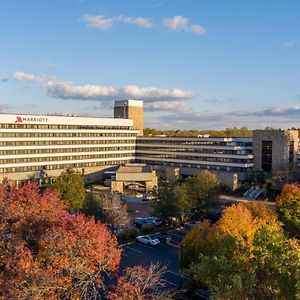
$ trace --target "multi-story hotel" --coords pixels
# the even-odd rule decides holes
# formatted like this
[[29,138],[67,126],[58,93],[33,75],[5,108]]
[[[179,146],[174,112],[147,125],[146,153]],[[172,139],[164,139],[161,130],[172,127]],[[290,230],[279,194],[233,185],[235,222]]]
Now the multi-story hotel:
[[249,179],[249,173],[253,166],[252,143],[252,138],[213,138],[205,137],[194,138],[184,137],[146,136],[137,138],[136,161],[139,162],[154,165],[159,169],[163,169],[169,167],[179,168],[180,175],[185,176],[194,175],[202,170],[208,170],[218,175],[219,179],[231,187],[234,180],[233,175],[236,174],[236,180],[243,181]]
[[133,124],[133,120],[126,119],[104,118],[87,118],[68,116],[45,116],[0,114],[0,169],[1,177],[16,180],[23,180],[35,178],[40,178],[40,176],[55,177],[63,170],[69,168],[79,169],[84,174],[92,173],[107,166],[119,165],[125,163],[131,162],[134,158],[135,154],[136,136],[139,131],[132,128]]
[[[200,137],[196,138],[186,137],[142,136],[143,126],[143,105],[142,101],[131,100],[115,101],[114,118],[87,118],[72,116],[51,116],[0,114],[0,180],[5,178],[17,181],[22,180],[38,179],[48,181],[60,174],[62,170],[69,168],[77,169],[91,181],[101,178],[101,172],[106,169],[132,162],[144,163],[152,166],[157,170],[173,175],[186,176],[194,175],[202,170],[208,170],[216,174],[221,181],[234,189],[238,184],[248,180],[254,161],[256,169],[264,168],[266,164],[273,161],[274,169],[280,167],[278,163],[285,166],[296,160],[297,156],[292,154],[296,153],[298,149],[298,133],[286,131],[275,133],[279,131],[254,131],[254,138],[220,138]],[[273,153],[270,145],[274,146]]]

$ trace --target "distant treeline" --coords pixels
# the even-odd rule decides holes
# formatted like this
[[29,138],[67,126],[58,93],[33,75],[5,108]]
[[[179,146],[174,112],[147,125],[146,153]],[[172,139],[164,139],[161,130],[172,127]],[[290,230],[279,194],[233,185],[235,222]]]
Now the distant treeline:
[[168,136],[189,137],[197,137],[203,135],[208,135],[211,137],[251,137],[252,135],[252,130],[251,130],[246,127],[236,128],[238,127],[235,127],[231,128],[227,128],[224,130],[159,130],[152,128],[145,128],[144,131],[144,135],[164,135]]

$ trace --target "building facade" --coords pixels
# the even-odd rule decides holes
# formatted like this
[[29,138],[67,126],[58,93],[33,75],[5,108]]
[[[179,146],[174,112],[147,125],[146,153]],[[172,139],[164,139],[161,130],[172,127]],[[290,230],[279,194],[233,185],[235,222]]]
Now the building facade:
[[297,164],[298,142],[298,130],[253,130],[253,157],[254,169],[263,171],[268,174],[283,173],[287,179],[292,179],[297,171]]
[[138,135],[143,135],[144,123],[143,114],[144,112],[143,107],[143,103],[142,101],[134,100],[122,100],[118,101],[115,101],[114,108],[114,118],[120,118],[133,120],[133,124],[132,129],[139,130]]
[[185,137],[146,136],[142,137],[137,137],[136,152],[136,161],[142,163],[153,165],[158,169],[165,170],[166,174],[171,174],[170,167],[173,167],[176,172],[183,176],[189,176],[194,175],[204,170],[208,170],[216,174],[220,181],[221,181],[233,189],[237,188],[237,181],[243,182],[249,180],[249,176],[253,166],[252,143],[252,138],[217,138],[203,137],[193,138]]
[[0,181],[6,178],[16,181],[35,179],[46,181],[58,176],[64,170],[70,168],[77,169],[86,177],[87,181],[101,180],[101,171],[129,163],[141,163],[149,165],[159,172],[163,172],[171,180],[181,177],[194,175],[206,169],[216,174],[220,181],[235,190],[240,183],[250,180],[250,174],[253,169],[258,169],[271,174],[275,172],[283,171],[290,175],[294,172],[297,165],[298,139],[298,131],[284,130],[256,130],[251,138],[213,138],[205,136],[195,137],[142,136],[143,124],[143,105],[142,101],[133,100],[115,101],[114,118],[87,118],[71,116],[27,115],[0,114]]
[[134,158],[135,154],[136,135],[140,131],[132,129],[134,121],[126,119],[102,118],[91,118],[56,116],[37,116],[4,114],[0,114],[0,175],[2,179],[6,177],[13,180],[23,180],[44,177],[57,177],[63,169],[72,168],[79,170],[84,174],[88,174],[105,167],[131,162]]

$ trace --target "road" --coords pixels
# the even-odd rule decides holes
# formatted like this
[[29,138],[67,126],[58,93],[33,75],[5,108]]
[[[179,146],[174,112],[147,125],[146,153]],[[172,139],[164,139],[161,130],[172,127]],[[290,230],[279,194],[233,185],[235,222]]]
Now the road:
[[135,242],[127,244],[123,246],[123,252],[122,252],[120,269],[123,270],[127,267],[131,267],[137,265],[148,266],[152,263],[158,263],[163,266],[167,266],[167,271],[164,276],[166,283],[169,288],[178,288],[181,286],[182,282],[187,280],[186,278],[182,277],[179,272],[179,244],[186,233],[182,230],[173,230],[168,232],[172,238],[172,243],[169,245],[161,244],[157,247],[153,247]]

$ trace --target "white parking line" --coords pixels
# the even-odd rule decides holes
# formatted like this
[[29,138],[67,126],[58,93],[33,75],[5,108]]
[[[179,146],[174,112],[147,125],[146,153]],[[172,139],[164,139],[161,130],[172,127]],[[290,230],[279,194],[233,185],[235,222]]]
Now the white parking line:
[[181,274],[168,270],[167,273],[170,273],[179,277],[187,279],[191,279],[190,278]]
[[180,274],[169,270],[168,269],[167,273],[171,273],[172,274],[180,277]]
[[[155,247],[152,247],[148,245],[142,243],[138,243],[137,245],[145,247],[153,250]],[[159,246],[158,245],[158,247],[159,247]]]
[[142,251],[132,248],[128,246],[125,246],[124,248],[134,251],[141,254],[142,252]]
[[184,236],[175,234],[173,233],[168,232],[169,235],[182,239],[184,238]]
[[167,284],[172,285],[178,287],[178,285],[174,283],[170,282],[166,280],[164,280]]

